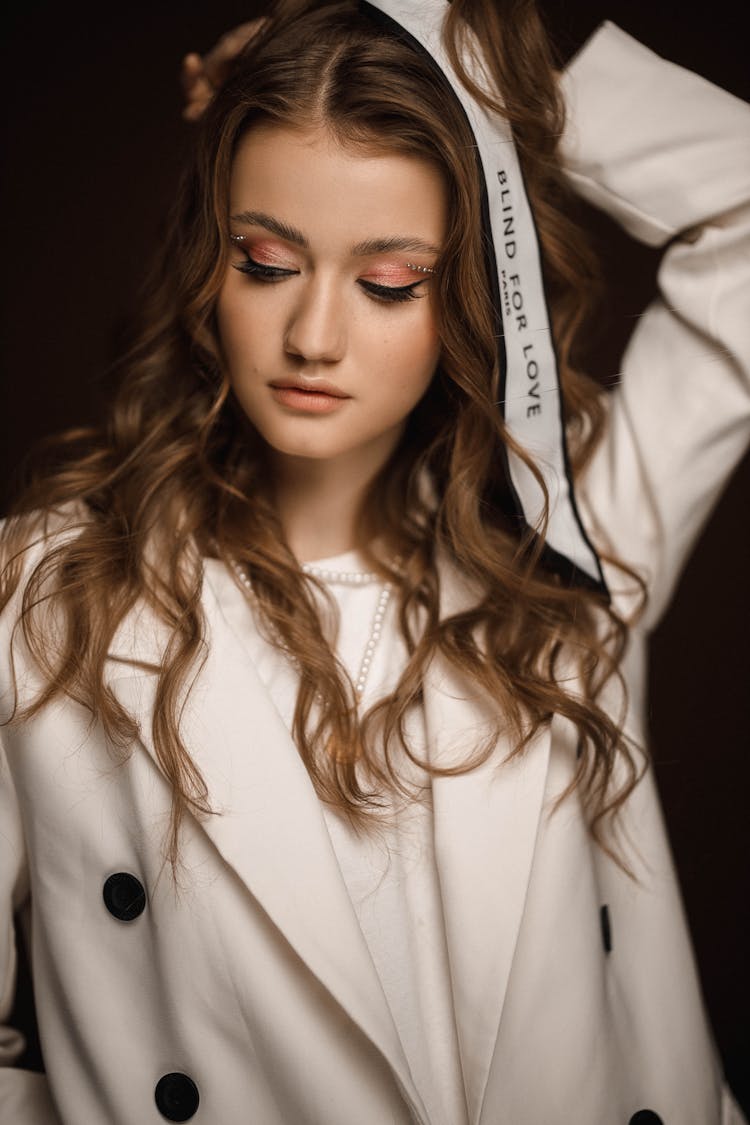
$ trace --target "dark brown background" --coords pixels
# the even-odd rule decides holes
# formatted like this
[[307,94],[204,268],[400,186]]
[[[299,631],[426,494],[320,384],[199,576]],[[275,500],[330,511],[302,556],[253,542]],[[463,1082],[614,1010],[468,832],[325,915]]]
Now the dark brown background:
[[[223,31],[253,14],[257,6],[229,0],[187,6],[173,3],[96,7],[28,2],[5,18],[2,64],[5,92],[2,252],[6,269],[2,308],[2,382],[0,386],[0,504],[13,496],[13,471],[31,443],[42,434],[98,417],[107,387],[107,367],[120,318],[129,308],[161,223],[190,130],[180,122],[179,59],[188,49],[205,49]],[[654,637],[650,716],[658,776],[711,1015],[731,1083],[750,1109],[750,1001],[748,893],[748,643],[750,551],[747,511],[750,461],[746,461],[731,483],[684,576],[674,606]],[[658,51],[748,99],[747,28],[740,26],[741,4],[716,3],[690,12],[684,4],[544,0],[543,7],[556,40],[567,56],[605,16]],[[614,372],[631,324],[652,291],[656,259],[592,214],[591,223],[603,252],[613,297],[591,360],[600,372]]]

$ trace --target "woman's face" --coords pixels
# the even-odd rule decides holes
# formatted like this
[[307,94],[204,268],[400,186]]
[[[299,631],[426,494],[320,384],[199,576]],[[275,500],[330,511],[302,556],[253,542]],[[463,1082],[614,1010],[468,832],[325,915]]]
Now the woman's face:
[[217,307],[222,353],[237,400],[268,445],[281,457],[336,461],[351,468],[362,461],[376,471],[394,449],[408,416],[431,382],[440,350],[429,274],[409,267],[435,265],[445,236],[446,192],[440,173],[426,160],[396,153],[367,155],[341,146],[327,131],[261,126],[250,131],[240,142],[232,171],[230,197],[231,255]]

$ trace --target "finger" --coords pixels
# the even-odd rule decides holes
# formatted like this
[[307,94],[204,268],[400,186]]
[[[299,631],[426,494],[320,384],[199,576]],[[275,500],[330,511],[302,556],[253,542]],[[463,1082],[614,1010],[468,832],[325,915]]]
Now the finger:
[[186,103],[182,113],[183,119],[190,121],[198,120],[212,99],[216,91],[227,79],[235,60],[240,53],[268,21],[264,16],[244,23],[226,33],[204,57],[194,52],[188,54],[182,59],[181,74],[181,83]]
[[185,103],[181,114],[185,120],[194,121],[198,119],[212,101],[216,92],[204,77],[199,77],[192,88],[185,93]]
[[236,58],[268,21],[264,16],[242,24],[223,35],[212,49],[204,56],[203,61],[205,72],[214,86],[220,86],[226,79]]
[[201,81],[200,85],[196,87],[190,98],[186,101],[183,113],[189,119],[195,119],[201,115],[207,107],[214,99],[216,91],[205,81]]
[[201,56],[196,52],[188,52],[182,60],[182,68],[187,71],[194,72],[203,70],[203,62]]
[[203,100],[187,103],[182,110],[182,119],[188,122],[195,122],[199,120],[207,108],[209,101]]
[[247,21],[226,33],[224,37],[228,46],[232,49],[236,51],[242,50],[247,43],[268,23],[267,17],[260,17]]
[[181,64],[180,81],[183,90],[186,96],[189,96],[196,83],[203,76],[203,62],[200,56],[196,53],[190,53],[184,57]]
[[205,80],[201,80],[197,87],[192,91],[189,97],[186,101],[183,111],[183,117],[187,120],[197,120],[212,101],[215,95],[215,90]]

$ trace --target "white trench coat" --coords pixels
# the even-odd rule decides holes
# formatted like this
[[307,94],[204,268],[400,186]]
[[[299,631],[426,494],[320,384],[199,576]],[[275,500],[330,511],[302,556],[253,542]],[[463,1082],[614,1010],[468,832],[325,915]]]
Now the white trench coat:
[[[208,1125],[429,1125],[334,855],[319,804],[290,736],[206,581],[204,597],[211,649],[185,721],[185,737],[222,814],[186,823],[182,843],[186,877],[177,890],[162,863],[170,795],[150,744],[153,677],[112,659],[111,688],[140,723],[141,737],[125,765],[114,765],[101,733],[72,701],[58,702],[24,725],[3,727],[0,775],[0,1023],[11,1007],[15,961],[12,914],[28,934],[46,1078],[12,1068],[20,1043],[10,1027],[0,1033],[0,1125],[136,1125],[188,1119]],[[638,882],[630,881],[587,837],[575,796],[551,817],[548,809],[575,769],[575,738],[555,719],[520,759],[497,768],[509,747],[471,775],[433,781],[434,831],[470,1125],[736,1125],[743,1120],[725,1088],[707,1022],[652,777],[648,775],[630,799],[625,817]],[[593,537],[639,567],[651,591],[648,619],[633,635],[626,666],[630,695],[628,731],[643,742],[644,638],[665,607],[685,558],[724,481],[744,450],[750,425],[748,287],[750,268],[750,111],[745,104],[650,53],[612,25],[604,25],[574,60],[564,79],[571,122],[564,149],[573,186],[645,243],[669,244],[660,274],[661,297],[640,321],[624,359],[623,383],[612,397],[607,436],[580,488],[582,508]],[[476,721],[476,707],[447,668],[435,664],[425,685],[425,722],[435,756]],[[123,626],[112,656],[151,656],[158,639],[143,616]],[[0,699],[9,699],[8,639],[13,607],[3,618]],[[446,613],[461,601],[461,589],[446,577]],[[621,578],[609,575],[616,597],[626,600]],[[128,911],[140,884],[146,897]]]

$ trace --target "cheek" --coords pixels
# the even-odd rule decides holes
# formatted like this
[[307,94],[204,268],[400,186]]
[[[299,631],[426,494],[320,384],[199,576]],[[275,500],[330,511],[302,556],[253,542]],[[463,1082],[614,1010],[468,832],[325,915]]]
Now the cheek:
[[431,383],[439,360],[439,345],[435,338],[423,341],[420,347],[412,337],[408,345],[396,350],[390,360],[387,356],[371,374],[374,393],[367,396],[373,412],[372,417],[382,424],[390,425],[404,420],[415,408],[423,397]]
[[220,347],[231,377],[243,370],[252,370],[261,360],[259,349],[268,336],[268,332],[259,331],[263,317],[259,316],[253,302],[247,300],[245,295],[237,293],[231,285],[227,285],[219,296],[216,309],[216,322]]
[[219,295],[216,307],[216,323],[220,345],[225,359],[230,363],[237,348],[239,339],[243,336],[244,318],[240,318],[237,302],[232,299],[232,293],[224,286]]
[[440,357],[441,345],[434,317],[430,315],[419,320],[416,324],[405,325],[390,341],[388,366],[405,393],[420,396],[429,384]]

